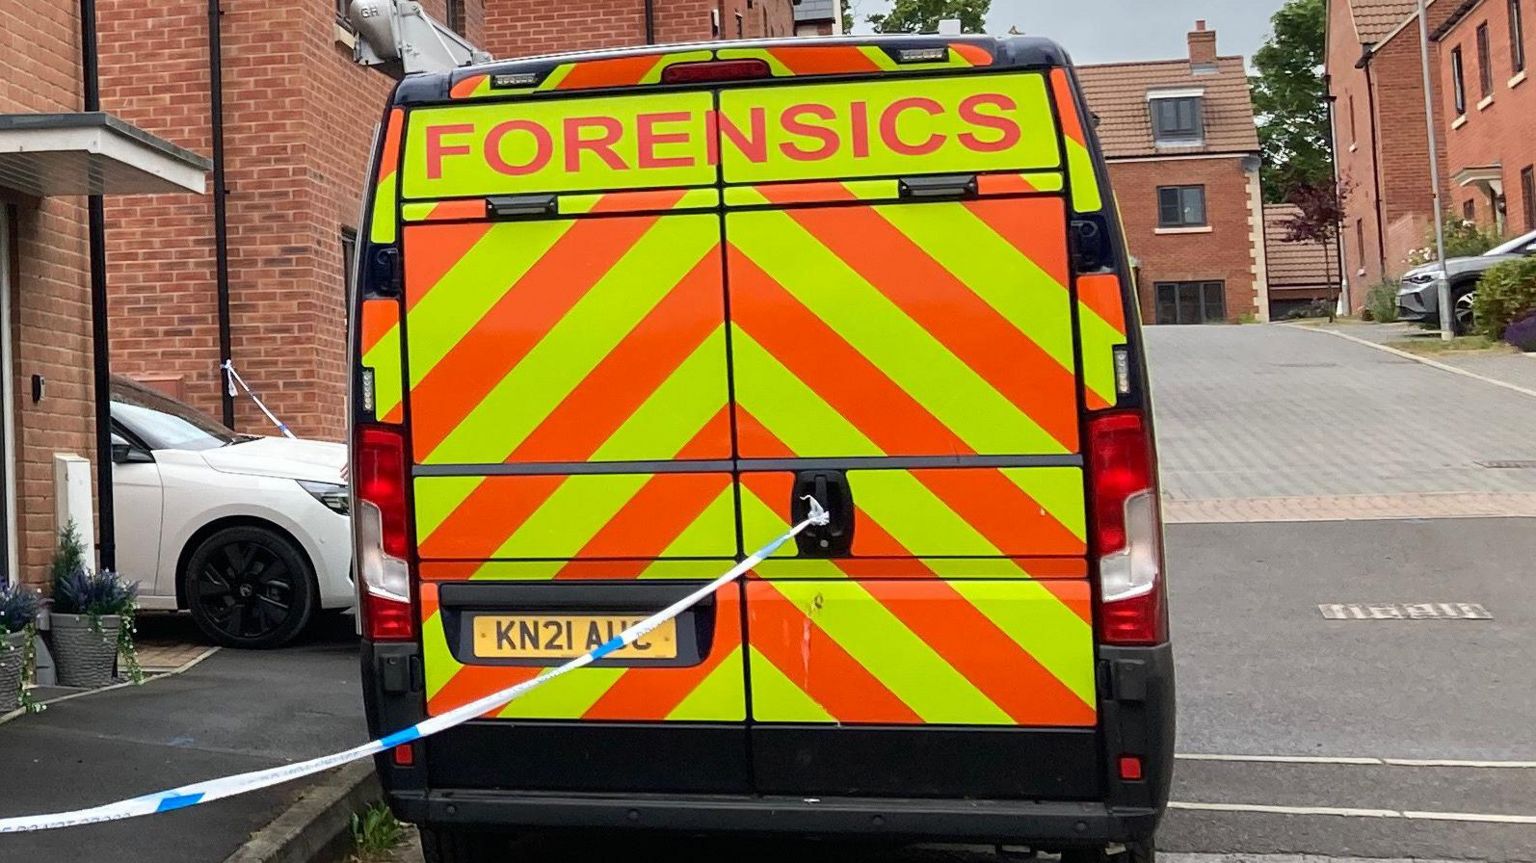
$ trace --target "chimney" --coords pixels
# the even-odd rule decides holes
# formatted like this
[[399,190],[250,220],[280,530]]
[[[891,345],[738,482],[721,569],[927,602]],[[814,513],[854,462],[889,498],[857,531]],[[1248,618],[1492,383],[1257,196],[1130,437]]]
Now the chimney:
[[1198,69],[1202,67],[1213,68],[1217,59],[1216,34],[1214,30],[1208,30],[1205,19],[1195,21],[1195,30],[1188,33],[1189,58],[1192,67]]

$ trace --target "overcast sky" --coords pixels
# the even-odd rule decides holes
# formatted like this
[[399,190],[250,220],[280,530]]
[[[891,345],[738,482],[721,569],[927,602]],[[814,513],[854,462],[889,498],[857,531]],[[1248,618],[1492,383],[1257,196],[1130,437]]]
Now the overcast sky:
[[[1048,36],[1064,44],[1078,64],[1136,60],[1172,59],[1187,55],[1185,35],[1201,17],[1218,33],[1218,49],[1222,55],[1239,54],[1250,58],[1269,33],[1269,18],[1282,4],[1283,0],[993,0],[988,21],[988,32],[1005,33],[1012,25],[1028,34]],[[852,0],[857,30],[868,32],[863,17],[889,9],[889,0]]]

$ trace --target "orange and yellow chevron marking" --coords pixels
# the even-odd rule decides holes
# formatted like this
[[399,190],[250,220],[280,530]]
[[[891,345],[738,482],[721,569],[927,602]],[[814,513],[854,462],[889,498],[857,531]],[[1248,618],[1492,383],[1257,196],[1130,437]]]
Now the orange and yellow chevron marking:
[[[729,557],[736,552],[733,497],[729,473],[664,473],[660,474],[582,474],[566,476],[496,476],[483,478],[477,489],[483,491],[454,512],[453,530],[435,530],[422,547],[422,558],[473,559],[552,559],[690,557]],[[425,477],[416,480],[417,498],[451,493],[456,478]]]
[[558,211],[561,215],[596,213],[636,212],[658,210],[714,209],[720,203],[720,190],[713,188],[696,188],[692,189],[669,189],[583,194],[560,195],[557,200]]
[[1056,68],[1051,70],[1051,88],[1061,121],[1074,210],[1080,213],[1095,212],[1103,208],[1103,197],[1100,191],[1093,161],[1071,83],[1064,69]]
[[[851,553],[856,557],[934,556],[1018,558],[1033,556],[1077,556],[1086,553],[1082,473],[1076,467],[1031,467],[1019,468],[872,469],[847,471],[847,480],[854,493],[857,521]],[[794,473],[743,473],[740,483],[768,508],[743,505],[743,534],[755,536],[783,524],[787,527]],[[795,556],[795,546],[785,545],[776,557]],[[1020,577],[1030,573],[1018,568]]]
[[819,181],[783,183],[729,187],[725,189],[724,200],[727,206],[787,205],[809,203],[894,199],[900,195],[897,180],[887,180]]
[[380,158],[370,214],[369,240],[376,244],[389,244],[395,241],[397,229],[395,211],[398,188],[400,153],[404,123],[404,109],[394,108],[389,115],[380,144]]
[[[744,677],[742,672],[741,587],[733,583],[716,592],[713,605],[702,607],[695,614],[713,615],[713,631],[707,653],[697,665],[681,667],[618,667],[599,665],[576,670],[487,716],[505,718],[658,721],[742,721],[746,714]],[[448,646],[436,596],[437,584],[425,581],[422,586],[423,647],[429,715],[437,715],[538,674],[543,668],[474,665],[459,663]],[[679,624],[689,625],[687,616]]]
[[[1081,579],[1087,577],[1087,562],[1082,558],[1033,557],[987,558],[910,557],[905,556],[883,557],[840,558],[837,562],[839,571],[856,580],[873,579],[937,578],[974,580],[1031,578],[1046,581],[1060,579]],[[804,562],[793,558],[772,558],[756,567],[750,577],[773,579],[806,577]],[[703,575],[707,568],[701,567],[699,575]]]
[[1056,726],[1090,726],[1096,722],[1092,628],[1061,596],[1086,609],[1092,598],[1085,581],[1057,583],[1055,593],[1032,581],[933,581],[758,581],[747,584],[753,717],[763,722],[810,722]]
[[[1061,204],[1049,198],[995,201],[733,213],[727,217],[737,400],[801,456],[1020,454],[1076,452],[1077,444],[1076,386]],[[738,428],[738,443],[743,457],[764,457],[751,429]],[[822,435],[814,430],[833,420],[847,435]]]
[[446,582],[472,580],[489,581],[607,580],[710,580],[729,568],[733,562],[732,558],[709,559],[662,559],[605,560],[583,559],[560,561],[423,561],[418,568],[423,581]]
[[1077,284],[1083,363],[1083,377],[1090,410],[1112,407],[1118,400],[1117,385],[1114,364],[1114,348],[1126,343],[1125,302],[1123,298],[1119,278],[1111,273],[1078,277]]
[[[434,285],[413,285],[407,272],[415,452],[420,462],[481,463],[517,460],[580,460],[592,455],[586,438],[624,432],[609,459],[659,458],[656,437],[675,438],[681,422],[691,424],[683,440],[726,402],[718,219],[703,214],[498,224]],[[578,427],[579,440],[545,434],[536,452],[513,454],[549,420]],[[730,443],[723,437],[710,457],[727,457]],[[587,406],[565,421],[569,403]],[[619,388],[599,392],[605,383]]]
[[506,97],[540,92],[625,87],[659,83],[665,69],[676,63],[708,61],[714,56],[707,49],[661,54],[643,54],[559,64],[537,85],[525,87],[494,87],[491,74],[473,74],[460,79],[451,88],[450,95],[454,100]]
[[720,59],[760,59],[767,63],[775,77],[792,77],[886,72],[893,73],[959,69],[990,66],[993,62],[992,54],[981,46],[962,42],[950,42],[945,60],[901,63],[877,46],[846,44],[820,45],[789,45],[759,48],[721,48],[715,54]]
[[478,220],[487,218],[487,201],[483,198],[473,198],[423,202],[412,202],[404,203],[401,208],[402,220],[408,223],[419,222]]
[[[696,486],[689,474],[657,474],[629,478],[608,486],[607,510],[582,510],[579,496],[588,491],[589,480],[575,480],[559,475],[524,476],[516,494],[508,497],[498,483],[476,476],[417,481],[416,492],[417,531],[423,558],[460,558],[480,561],[493,557],[528,520],[547,510],[558,518],[562,507],[581,509],[567,527],[579,533],[577,549],[596,536],[607,518],[618,519],[625,511],[653,503],[659,495],[673,490],[697,492],[698,496],[675,504],[670,511],[656,516],[649,534],[640,540],[646,557],[710,556],[735,554],[733,493],[726,487],[712,494]],[[729,430],[728,413],[722,408],[688,441],[665,459],[691,460]],[[544,578],[579,577],[555,567]],[[721,527],[729,521],[730,529],[722,538]]]
[[402,351],[399,336],[399,302],[395,299],[367,299],[362,304],[360,342],[362,365],[373,370],[375,416],[385,422],[397,423],[401,421],[402,393]]
[[1059,192],[1065,187],[1061,172],[1025,172],[1017,173],[984,174],[977,177],[978,194],[985,196],[996,195],[1030,193],[1048,193]]
[[455,82],[450,89],[450,97],[455,99],[483,98],[497,94],[491,87],[491,76],[484,74],[474,74],[465,77]]

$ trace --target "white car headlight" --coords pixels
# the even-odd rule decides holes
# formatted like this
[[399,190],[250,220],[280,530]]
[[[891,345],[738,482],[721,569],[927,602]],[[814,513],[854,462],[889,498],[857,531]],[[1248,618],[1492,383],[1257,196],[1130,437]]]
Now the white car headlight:
[[345,516],[350,512],[348,487],[342,484],[299,480],[298,484],[320,503],[333,511]]

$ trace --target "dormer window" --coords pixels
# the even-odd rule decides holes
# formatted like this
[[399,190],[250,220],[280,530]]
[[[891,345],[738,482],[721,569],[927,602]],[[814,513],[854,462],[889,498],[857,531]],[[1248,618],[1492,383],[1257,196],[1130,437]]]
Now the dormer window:
[[1203,89],[1171,92],[1153,92],[1148,94],[1154,140],[1159,144],[1197,144],[1203,142]]

